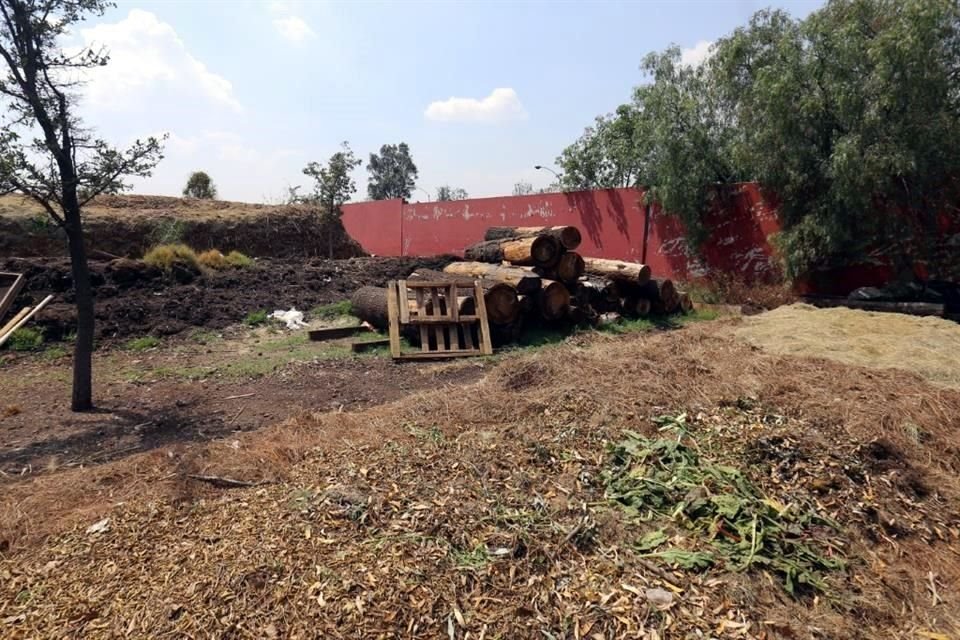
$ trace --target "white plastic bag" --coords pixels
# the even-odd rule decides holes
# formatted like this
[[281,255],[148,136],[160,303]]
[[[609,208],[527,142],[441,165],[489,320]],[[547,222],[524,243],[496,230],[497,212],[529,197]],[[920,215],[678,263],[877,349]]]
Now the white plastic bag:
[[289,311],[275,310],[270,316],[271,319],[275,319],[285,323],[288,329],[298,329],[307,326],[307,324],[304,320],[304,314],[293,307]]

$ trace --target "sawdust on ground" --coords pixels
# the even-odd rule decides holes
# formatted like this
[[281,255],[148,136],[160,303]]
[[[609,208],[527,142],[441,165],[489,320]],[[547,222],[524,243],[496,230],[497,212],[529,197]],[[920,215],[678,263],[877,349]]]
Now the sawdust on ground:
[[873,312],[843,308],[820,309],[806,304],[793,304],[759,315],[745,318],[741,327],[736,330],[737,335],[755,345],[777,354],[826,358],[846,364],[876,368],[897,368],[914,372],[929,382],[950,388],[960,388],[960,324],[938,317],[919,317],[902,314]]

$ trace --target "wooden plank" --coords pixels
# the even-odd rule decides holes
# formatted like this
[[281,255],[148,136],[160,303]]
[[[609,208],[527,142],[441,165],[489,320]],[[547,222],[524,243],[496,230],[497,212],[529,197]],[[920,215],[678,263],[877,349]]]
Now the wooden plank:
[[417,302],[418,312],[416,320],[416,324],[420,324],[421,351],[425,352],[429,351],[429,336],[427,324],[431,320],[425,313],[424,294],[423,289],[417,288],[415,292]]
[[24,317],[31,311],[31,307],[25,307],[12,317],[10,321],[9,321],[0,328],[0,336],[4,335]]
[[14,332],[25,324],[35,315],[45,307],[54,297],[53,295],[49,295],[35,307],[16,324],[5,334],[0,339],[0,347],[4,344]]
[[[407,290],[407,285],[405,280],[400,280],[398,283],[400,322],[406,324],[410,322],[409,305]],[[417,313],[419,314],[422,312],[418,309]]]
[[0,321],[5,316],[17,296],[25,283],[25,279],[22,274],[10,273],[0,273],[0,275],[12,283],[7,285],[6,291],[0,297]]
[[476,345],[472,333],[473,323],[463,322],[461,326],[462,326],[463,337],[464,343],[463,347],[470,350],[476,351]]
[[400,341],[398,299],[396,281],[389,281],[387,289],[387,294],[389,325],[389,338],[392,358],[399,358],[401,354]]
[[492,355],[493,350],[486,310],[482,287],[478,281],[475,285],[475,298],[477,313],[479,320],[479,326],[480,352],[484,355]]
[[411,289],[423,288],[422,289],[440,288],[444,289],[454,282],[456,278],[453,277],[449,280],[444,281],[426,280],[413,280],[407,281],[407,286]]
[[395,359],[402,360],[415,360],[438,359],[481,355],[477,350],[449,350],[447,351],[434,351],[403,354]]
[[389,346],[391,343],[390,338],[380,339],[351,343],[351,351],[354,353],[361,353],[384,346]]
[[308,336],[311,341],[324,341],[344,338],[353,336],[359,333],[365,333],[370,331],[370,328],[364,325],[349,325],[351,326],[322,328],[308,331]]
[[458,288],[456,284],[451,284],[447,289],[448,313],[453,322],[459,322],[459,305],[457,302],[457,294]]
[[[451,319],[447,317],[437,317],[427,316],[420,318],[412,318],[408,324],[415,325],[446,324],[451,324]],[[475,322],[480,319],[478,315],[461,315],[459,318],[459,322]]]

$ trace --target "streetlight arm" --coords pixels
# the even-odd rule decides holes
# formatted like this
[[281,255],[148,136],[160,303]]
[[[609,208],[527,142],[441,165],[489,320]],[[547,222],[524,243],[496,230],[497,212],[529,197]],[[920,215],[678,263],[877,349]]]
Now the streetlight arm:
[[550,168],[542,165],[535,165],[534,168],[536,170],[544,170],[548,171],[553,174],[556,178],[558,182],[562,182],[562,178],[557,172]]

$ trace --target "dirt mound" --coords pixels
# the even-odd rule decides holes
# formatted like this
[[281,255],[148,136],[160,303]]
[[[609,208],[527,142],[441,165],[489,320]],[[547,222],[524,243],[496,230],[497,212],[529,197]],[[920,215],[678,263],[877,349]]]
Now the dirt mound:
[[[89,249],[103,251],[114,255],[139,257],[152,245],[180,241],[198,250],[216,248],[224,251],[235,250],[254,256],[281,258],[292,257],[329,257],[341,259],[365,255],[360,245],[347,234],[339,222],[323,223],[316,208],[305,205],[286,205],[274,206],[155,196],[103,196],[84,209],[85,233]],[[0,256],[66,256],[65,233],[33,202],[13,196],[0,197]]]
[[819,309],[805,304],[794,304],[745,319],[737,334],[754,344],[775,353],[787,355],[822,357],[849,364],[877,368],[900,368],[915,372],[932,383],[960,389],[960,324],[940,318],[863,311],[844,308]]
[[[306,415],[270,430],[207,446],[202,452],[144,455],[116,464],[9,485],[2,504],[26,522],[53,522],[71,502],[85,503],[87,511],[69,511],[70,528],[34,547],[11,547],[0,588],[6,622],[22,636],[114,636],[132,628],[145,635],[231,635],[241,630],[257,637],[335,637],[686,638],[943,638],[960,631],[957,452],[946,447],[956,433],[943,417],[960,414],[960,396],[894,370],[874,371],[830,362],[772,355],[744,344],[714,326],[633,337],[595,336],[502,362],[495,374],[456,394],[441,388],[366,411]],[[788,594],[774,558],[764,557],[756,541],[767,534],[762,517],[741,531],[716,526],[698,535],[745,551],[752,568],[692,566],[688,556],[665,557],[660,546],[678,545],[685,509],[632,515],[610,501],[611,444],[626,434],[697,444],[699,454],[717,461],[714,470],[751,482],[768,513],[798,514],[803,504],[836,523],[818,542],[833,554],[825,595]],[[189,476],[212,474],[265,485],[217,491]],[[691,502],[709,497],[725,512],[738,509],[706,483],[689,489]],[[537,384],[510,384],[511,369],[530,371]],[[800,530],[792,543],[807,546]]]
[[[155,269],[143,268],[141,263],[128,260],[90,262],[96,300],[97,336],[100,340],[148,335],[172,335],[189,328],[220,329],[239,322],[252,311],[296,308],[303,310],[347,299],[354,290],[364,285],[384,286],[388,280],[404,277],[417,268],[441,268],[453,258],[447,257],[430,258],[355,258],[344,260],[258,260],[252,268],[206,273],[188,282],[179,282]],[[16,258],[0,261],[0,270],[25,273],[28,282],[15,303],[15,308],[35,304],[49,294],[56,295],[55,301],[37,317],[36,323],[44,328],[47,340],[59,340],[75,331],[75,312],[69,261],[61,258],[26,259]]]

